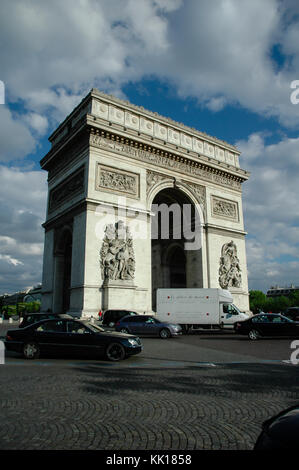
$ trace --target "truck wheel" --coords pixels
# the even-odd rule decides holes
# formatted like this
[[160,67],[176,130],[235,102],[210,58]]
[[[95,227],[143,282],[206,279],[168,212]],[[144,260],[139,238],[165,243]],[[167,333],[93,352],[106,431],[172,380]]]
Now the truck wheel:
[[260,335],[258,331],[254,329],[253,329],[249,331],[248,335],[249,339],[255,341],[253,340],[258,340],[260,337]]
[[170,331],[168,329],[164,328],[159,332],[159,334],[160,338],[165,339],[169,338],[170,336]]

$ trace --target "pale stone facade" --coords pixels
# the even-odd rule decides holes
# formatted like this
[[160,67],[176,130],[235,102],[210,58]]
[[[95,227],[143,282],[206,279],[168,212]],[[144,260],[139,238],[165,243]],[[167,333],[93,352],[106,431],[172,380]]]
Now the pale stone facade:
[[[242,185],[250,174],[239,167],[239,150],[225,142],[93,89],[49,138],[53,147],[41,161],[41,167],[48,172],[49,197],[45,231],[42,310],[67,311],[85,316],[97,315],[98,311],[110,308],[123,308],[146,312],[152,311],[155,301],[155,289],[159,287],[219,287],[226,268],[237,269],[239,282],[231,281],[228,289],[232,292],[235,304],[242,310],[249,311],[245,238],[242,205]],[[171,201],[194,206],[199,215],[202,234],[201,249],[184,251],[182,240],[162,241],[151,241],[153,203],[165,201],[170,205]],[[116,239],[109,244],[105,236],[117,224],[131,233],[128,244]],[[223,262],[223,246],[233,242],[236,263]],[[226,274],[231,279],[237,274]]]

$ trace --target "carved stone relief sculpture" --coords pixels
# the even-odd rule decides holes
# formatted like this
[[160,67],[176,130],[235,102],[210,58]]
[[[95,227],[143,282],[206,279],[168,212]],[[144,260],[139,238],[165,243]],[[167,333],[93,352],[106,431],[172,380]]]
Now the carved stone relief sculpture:
[[84,168],[85,167],[81,168],[65,180],[60,184],[50,191],[49,204],[49,211],[56,209],[56,207],[73,197],[84,191]]
[[167,179],[168,177],[165,175],[151,171],[152,170],[147,170],[146,180],[147,182],[147,194],[148,194],[154,185],[163,181]]
[[121,220],[114,224],[108,224],[106,227],[102,246],[100,254],[101,260],[102,277],[104,281],[113,280],[130,280],[134,279],[135,271],[135,260],[132,237],[128,228]]
[[223,245],[221,252],[220,264],[219,273],[219,283],[221,288],[226,289],[230,287],[235,287],[240,288],[242,279],[241,276],[241,271],[238,257],[237,256],[237,248],[234,242],[230,240],[230,242]]
[[238,208],[238,204],[234,201],[230,201],[220,198],[212,196],[212,205],[211,203],[212,210],[212,215],[216,217],[222,217],[230,219],[235,221],[239,221]]
[[125,194],[132,197],[139,198],[139,175],[134,173],[129,172],[120,170],[98,164],[97,170],[96,189],[99,190],[105,190],[112,191],[115,193]]

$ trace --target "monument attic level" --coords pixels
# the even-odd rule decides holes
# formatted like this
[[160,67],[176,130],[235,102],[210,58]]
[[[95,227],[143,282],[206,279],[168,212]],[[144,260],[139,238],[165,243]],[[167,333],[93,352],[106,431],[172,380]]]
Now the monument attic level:
[[[249,311],[245,238],[242,205],[242,184],[250,175],[239,166],[239,152],[234,146],[146,110],[93,89],[64,121],[50,137],[51,149],[41,161],[41,167],[48,172],[48,201],[45,228],[45,243],[43,267],[43,292],[42,309],[57,312],[69,312],[84,316],[96,315],[100,309],[123,308],[150,313],[155,306],[155,290],[160,287],[227,287],[232,292],[235,304],[243,311]],[[203,231],[200,249],[185,250],[184,239],[151,239],[152,209],[157,202],[170,205],[172,200],[181,207],[189,203],[197,211]],[[146,236],[136,237],[136,219]],[[118,235],[119,226],[125,235],[122,241]],[[128,211],[116,212],[120,206],[127,207]]]

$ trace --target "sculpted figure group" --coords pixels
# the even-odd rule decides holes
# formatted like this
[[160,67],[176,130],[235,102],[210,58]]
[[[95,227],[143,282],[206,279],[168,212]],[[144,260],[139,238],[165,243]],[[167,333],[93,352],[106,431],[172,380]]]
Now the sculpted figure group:
[[132,238],[128,228],[124,225],[123,221],[120,221],[115,224],[108,224],[105,230],[105,234],[101,251],[101,260],[102,276],[104,280],[131,280],[134,278],[135,270],[135,261]]
[[242,278],[241,275],[241,271],[237,254],[237,248],[234,242],[230,240],[230,242],[223,245],[221,253],[219,273],[219,283],[222,289],[226,289],[230,287],[241,287],[241,282]]

